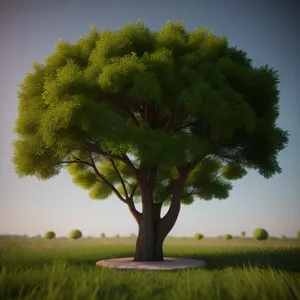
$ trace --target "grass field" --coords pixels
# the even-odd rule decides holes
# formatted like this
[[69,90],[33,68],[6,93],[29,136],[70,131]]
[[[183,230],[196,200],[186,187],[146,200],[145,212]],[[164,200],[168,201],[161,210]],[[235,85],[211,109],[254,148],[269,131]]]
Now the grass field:
[[300,299],[300,242],[296,240],[270,240],[263,243],[254,241],[250,239],[235,239],[228,241],[220,239],[204,239],[199,241],[189,238],[167,238],[164,248],[165,256],[184,257],[202,259],[208,262],[209,267],[205,269],[196,269],[176,271],[133,271],[110,269],[94,266],[97,260],[109,258],[133,256],[135,240],[130,238],[84,239],[75,240],[63,239],[46,240],[29,238],[27,239],[0,239],[0,299],[6,300],[15,299],[57,300],[64,299],[69,300],[78,299],[87,300],[100,299],[121,300],[150,299],[173,300],[214,299],[235,299],[239,300],[248,299],[260,300],[269,299]]

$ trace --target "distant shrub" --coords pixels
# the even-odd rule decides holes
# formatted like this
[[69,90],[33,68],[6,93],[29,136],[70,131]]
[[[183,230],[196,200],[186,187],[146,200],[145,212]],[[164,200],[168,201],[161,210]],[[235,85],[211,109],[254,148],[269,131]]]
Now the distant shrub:
[[101,233],[101,238],[106,238],[106,237],[105,233]]
[[137,238],[137,235],[133,233],[131,235],[130,233],[130,238]]
[[73,239],[78,239],[82,237],[82,232],[79,230],[75,229],[71,231],[69,237]]
[[49,231],[47,232],[46,232],[44,236],[46,240],[47,239],[54,239],[56,235],[55,234],[53,231]]
[[196,233],[194,236],[195,239],[200,239],[204,238],[204,235],[200,233]]
[[226,235],[224,236],[226,240],[229,240],[233,238],[232,235],[228,234],[224,234]]
[[120,235],[118,234],[117,233],[116,238],[120,238]]
[[253,238],[257,240],[264,241],[262,240],[267,240],[269,236],[268,232],[264,229],[262,228],[258,228],[254,230],[253,234]]
[[246,232],[244,231],[241,232],[242,237],[245,237],[246,236]]

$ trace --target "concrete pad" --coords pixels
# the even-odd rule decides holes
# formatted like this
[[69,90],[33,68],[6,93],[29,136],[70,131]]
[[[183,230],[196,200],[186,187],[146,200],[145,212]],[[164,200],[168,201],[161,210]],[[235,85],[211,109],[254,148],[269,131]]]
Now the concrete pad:
[[139,262],[133,261],[133,257],[129,257],[125,258],[119,258],[96,261],[96,265],[99,266],[113,268],[121,269],[154,270],[166,270],[181,269],[185,269],[201,267],[205,267],[208,265],[205,261],[193,259],[182,258],[178,258],[164,257],[165,261],[161,262],[155,261],[143,262]]

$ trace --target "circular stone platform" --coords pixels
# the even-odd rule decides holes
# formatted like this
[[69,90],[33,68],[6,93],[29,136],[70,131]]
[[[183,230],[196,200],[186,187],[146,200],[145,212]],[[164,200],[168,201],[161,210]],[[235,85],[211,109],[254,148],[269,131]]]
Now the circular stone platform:
[[119,258],[96,261],[96,265],[98,266],[114,268],[121,269],[130,269],[153,270],[165,270],[180,269],[184,269],[200,267],[206,267],[207,263],[205,261],[193,259],[182,258],[178,258],[164,257],[165,260],[161,262],[158,261],[140,262],[133,261],[133,257],[129,257],[125,258]]

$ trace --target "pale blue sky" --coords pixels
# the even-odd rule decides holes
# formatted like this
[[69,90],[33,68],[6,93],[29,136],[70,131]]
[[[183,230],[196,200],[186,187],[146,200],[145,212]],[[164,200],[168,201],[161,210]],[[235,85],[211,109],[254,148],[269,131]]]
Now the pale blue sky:
[[279,156],[280,165],[283,169],[283,173],[267,180],[252,171],[243,179],[236,182],[229,198],[225,201],[213,200],[209,202],[198,200],[191,206],[184,206],[177,222],[170,234],[176,236],[193,235],[196,231],[208,236],[230,233],[237,236],[244,229],[249,236],[256,227],[264,227],[272,236],[295,236],[300,227],[300,215],[299,160],[297,155],[300,146],[299,121],[300,106],[297,97],[300,93],[296,80],[299,76],[299,55],[300,51],[298,33],[299,23],[296,19],[296,7],[290,1],[265,1],[270,5],[254,4],[262,1],[226,1],[177,1],[103,1],[55,0],[21,1],[7,0],[0,3],[0,66],[0,142],[0,233],[37,235],[53,229],[59,236],[67,235],[74,227],[82,230],[83,234],[98,236],[102,231],[109,235],[137,233],[137,226],[126,206],[114,196],[104,201],[91,201],[86,191],[73,185],[71,177],[65,172],[49,181],[41,182],[34,178],[18,179],[11,162],[12,152],[11,141],[15,138],[12,130],[17,114],[18,100],[16,96],[17,84],[21,83],[26,73],[31,71],[31,67],[34,60],[40,61],[53,52],[59,38],[73,42],[89,31],[89,25],[93,22],[99,31],[106,29],[119,29],[129,21],[135,22],[140,17],[153,31],[163,27],[167,20],[177,21],[182,19],[188,31],[205,26],[215,29],[215,34],[228,36],[230,43],[246,50],[256,65],[268,64],[279,71],[281,96],[281,115],[278,121],[279,126],[290,131],[290,144]]

